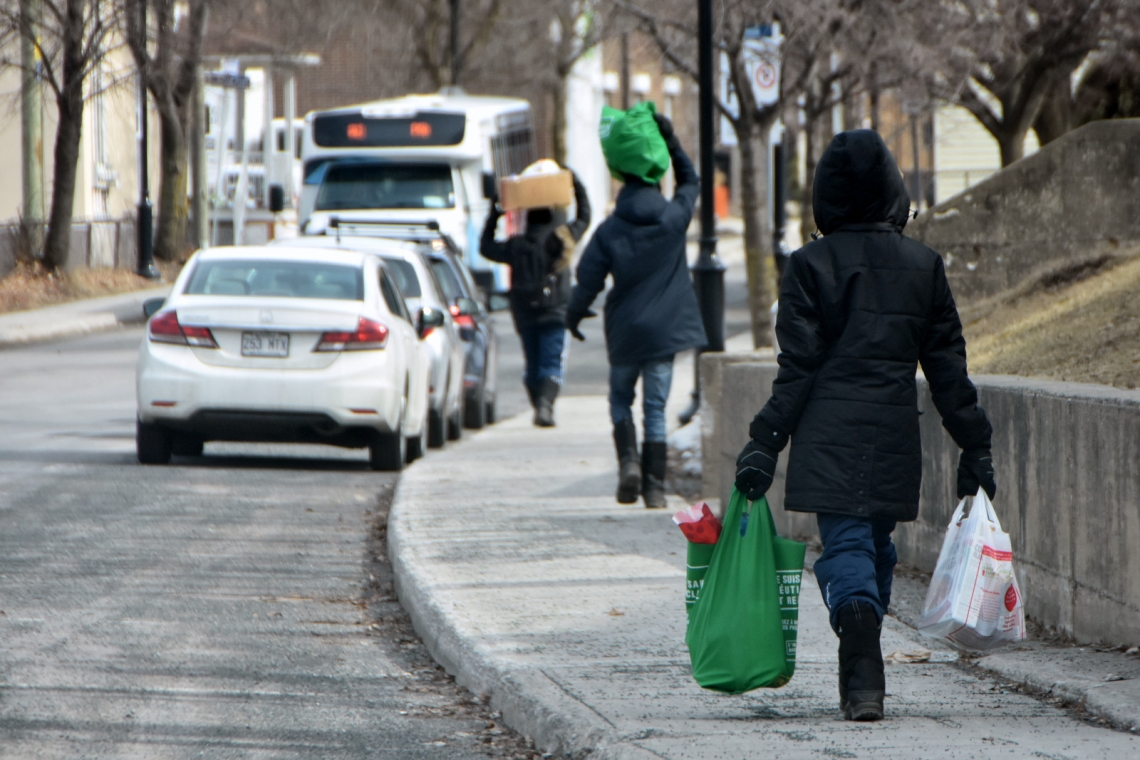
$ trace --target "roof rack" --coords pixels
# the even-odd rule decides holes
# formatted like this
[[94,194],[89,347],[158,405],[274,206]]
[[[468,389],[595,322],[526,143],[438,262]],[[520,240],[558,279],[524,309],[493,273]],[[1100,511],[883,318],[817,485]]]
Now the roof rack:
[[415,242],[428,242],[439,240],[457,256],[461,252],[452,237],[441,230],[437,220],[400,220],[354,219],[330,215],[328,227],[335,230],[339,243],[342,236],[375,237]]

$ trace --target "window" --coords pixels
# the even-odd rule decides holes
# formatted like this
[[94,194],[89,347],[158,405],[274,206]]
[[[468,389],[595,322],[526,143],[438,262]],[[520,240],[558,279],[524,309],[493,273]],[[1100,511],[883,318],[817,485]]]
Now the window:
[[275,260],[225,260],[200,262],[191,277],[185,291],[187,295],[246,296],[265,296],[363,301],[363,277],[360,267],[324,263]]
[[402,259],[384,257],[385,267],[405,299],[423,297],[416,271],[412,264]]
[[419,112],[410,116],[393,116],[367,117],[359,112],[353,113],[328,114],[316,116],[313,121],[313,141],[319,147],[398,147],[459,145],[465,136],[466,117],[463,113]]
[[442,209],[455,207],[455,197],[450,166],[436,164],[339,163],[328,167],[321,182],[316,203],[316,210],[413,209]]
[[441,259],[431,258],[430,262],[433,271],[448,304],[454,304],[456,300],[464,295],[463,289],[449,264]]
[[379,271],[381,293],[390,312],[394,315],[402,318],[411,323],[413,322],[403,298],[399,293],[398,288],[392,282],[391,278],[385,269],[381,268]]

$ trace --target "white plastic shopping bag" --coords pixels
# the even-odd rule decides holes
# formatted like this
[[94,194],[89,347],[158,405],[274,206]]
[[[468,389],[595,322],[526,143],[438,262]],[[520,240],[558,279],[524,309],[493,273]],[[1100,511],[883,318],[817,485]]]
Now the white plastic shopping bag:
[[[1021,594],[1013,570],[1010,536],[1003,531],[989,499],[982,490],[976,496],[963,498],[952,517],[930,585],[919,625],[921,633],[972,649],[985,650],[1025,638],[1025,618]],[[965,508],[972,499],[969,515],[965,517]]]

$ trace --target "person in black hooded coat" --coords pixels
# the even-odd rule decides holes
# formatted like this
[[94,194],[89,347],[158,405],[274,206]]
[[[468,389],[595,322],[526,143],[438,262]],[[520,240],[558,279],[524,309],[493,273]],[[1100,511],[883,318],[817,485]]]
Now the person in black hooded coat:
[[[654,115],[673,162],[676,188],[673,200],[666,200],[658,186],[629,175],[616,200],[613,214],[598,227],[577,266],[577,279],[567,311],[567,327],[578,340],[585,340],[577,328],[610,275],[614,283],[605,300],[604,321],[610,366],[610,409],[619,466],[618,503],[636,503],[640,490],[647,508],[665,507],[666,437],[665,404],[671,384],[674,354],[684,350],[706,346],[706,337],[686,259],[686,235],[699,191],[699,177],[667,118]],[[644,441],[640,463],[632,409],[635,385],[640,375],[643,389]]]
[[881,719],[885,684],[878,632],[889,602],[896,553],[890,537],[897,522],[917,519],[922,465],[916,371],[920,363],[946,430],[961,448],[957,496],[974,495],[981,486],[993,497],[995,489],[991,454],[991,427],[968,376],[962,327],[939,253],[901,234],[909,216],[910,201],[897,165],[880,136],[869,129],[837,134],[818,163],[813,189],[814,217],[823,236],[792,254],[781,284],[776,328],[780,368],[770,398],[749,426],[751,439],[738,458],[736,487],[750,499],[759,499],[770,487],[779,452],[791,438],[784,509],[816,513],[824,550],[814,569],[839,639],[841,708],[849,720]]

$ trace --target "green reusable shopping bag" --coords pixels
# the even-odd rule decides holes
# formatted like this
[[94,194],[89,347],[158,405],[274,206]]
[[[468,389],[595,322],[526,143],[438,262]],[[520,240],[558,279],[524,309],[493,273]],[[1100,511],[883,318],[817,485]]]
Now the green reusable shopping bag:
[[788,683],[794,673],[798,624],[798,600],[806,545],[777,536],[766,497],[751,503],[734,488],[724,520],[724,528],[712,556],[695,604],[691,608],[686,638],[694,679],[705,689],[736,694],[763,687],[776,688]]
[[695,542],[688,542],[686,569],[686,606],[687,614],[691,617],[692,611],[698,599],[716,544],[693,543]]
[[652,101],[644,101],[624,111],[607,106],[603,108],[599,131],[603,153],[612,176],[619,181],[624,181],[624,175],[635,175],[650,184],[656,184],[662,179],[670,164],[669,152],[654,118],[655,107]]

